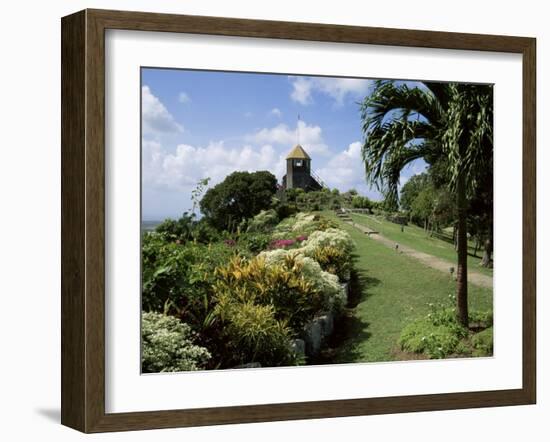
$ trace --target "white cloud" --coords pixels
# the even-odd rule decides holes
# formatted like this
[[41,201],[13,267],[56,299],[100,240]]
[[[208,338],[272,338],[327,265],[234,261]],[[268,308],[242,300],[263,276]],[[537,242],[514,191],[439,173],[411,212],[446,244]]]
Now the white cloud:
[[253,115],[253,113],[249,111],[248,111],[244,113],[244,117],[247,118],[251,118]]
[[191,98],[189,96],[186,92],[180,92],[180,94],[178,96],[178,101],[183,104],[187,104],[187,103],[191,102]]
[[170,152],[162,147],[161,143],[154,141],[143,141],[143,181],[147,188],[168,190],[182,192],[182,198],[188,198],[191,191],[199,180],[207,177],[211,178],[210,185],[214,185],[222,181],[226,176],[235,171],[250,171],[267,170],[273,173],[280,179],[284,172],[284,157],[277,153],[271,145],[266,144],[256,148],[249,145],[235,148],[227,148],[223,142],[213,142],[205,147],[198,147],[185,144],[178,145],[174,152]]
[[314,154],[327,155],[329,150],[323,139],[321,127],[316,125],[309,125],[301,120],[297,122],[297,127],[293,129],[282,123],[272,128],[263,128],[252,134],[245,137],[247,141],[258,144],[266,143],[287,146],[289,150],[299,142],[309,154]]
[[364,191],[367,190],[365,178],[365,169],[361,154],[362,143],[358,141],[352,143],[344,150],[332,157],[325,165],[317,171],[319,175],[331,189],[335,187],[342,191],[346,191],[352,188],[360,189]]
[[355,99],[361,99],[368,91],[372,80],[343,78],[315,77],[289,77],[293,88],[290,96],[292,100],[303,105],[307,105],[313,103],[313,92],[318,92],[329,96],[334,99],[336,105],[341,106],[348,97]]
[[276,108],[274,108],[270,111],[270,115],[280,118],[282,117],[282,113],[280,109]]
[[306,78],[302,77],[291,77],[293,89],[291,93],[291,99],[303,105],[312,103],[311,90],[313,86],[312,81]]
[[158,98],[153,94],[148,86],[144,85],[142,88],[142,111],[143,133],[146,134],[159,134],[184,132],[183,126],[177,123],[172,115]]

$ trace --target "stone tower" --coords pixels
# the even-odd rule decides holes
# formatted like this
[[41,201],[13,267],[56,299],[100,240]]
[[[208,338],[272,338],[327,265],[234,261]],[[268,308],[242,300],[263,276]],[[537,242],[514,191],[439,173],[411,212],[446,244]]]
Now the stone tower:
[[283,187],[286,189],[297,188],[301,188],[306,191],[313,190],[319,190],[323,187],[321,183],[311,175],[311,159],[302,146],[298,144],[290,151],[286,158],[286,174],[283,178]]

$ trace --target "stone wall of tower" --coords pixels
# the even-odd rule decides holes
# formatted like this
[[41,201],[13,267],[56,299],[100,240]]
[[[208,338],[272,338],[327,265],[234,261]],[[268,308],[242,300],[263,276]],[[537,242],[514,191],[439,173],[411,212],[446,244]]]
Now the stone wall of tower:
[[[301,188],[306,189],[310,187],[311,180],[310,173],[310,167],[311,160],[305,159],[287,159],[287,165],[286,188]],[[300,161],[301,165],[297,165]]]

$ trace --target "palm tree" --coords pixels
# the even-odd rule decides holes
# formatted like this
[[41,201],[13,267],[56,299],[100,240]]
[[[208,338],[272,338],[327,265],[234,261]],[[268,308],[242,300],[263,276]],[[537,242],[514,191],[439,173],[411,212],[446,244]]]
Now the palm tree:
[[473,195],[486,180],[486,174],[492,174],[492,92],[491,86],[423,82],[414,87],[392,81],[377,81],[372,92],[361,104],[362,129],[364,136],[362,151],[367,180],[376,185],[384,194],[387,200],[397,202],[400,174],[405,166],[415,160],[422,158],[429,164],[444,172],[450,190],[455,194],[457,219],[457,315],[461,324],[468,327],[467,258],[467,244],[466,219],[469,196]]

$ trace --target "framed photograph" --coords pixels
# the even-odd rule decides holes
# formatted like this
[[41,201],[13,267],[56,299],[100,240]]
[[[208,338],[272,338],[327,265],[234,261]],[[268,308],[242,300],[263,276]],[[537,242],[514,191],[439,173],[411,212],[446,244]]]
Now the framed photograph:
[[62,423],[85,433],[530,404],[536,401],[536,277],[535,38],[98,10],[86,10],[62,18]]

